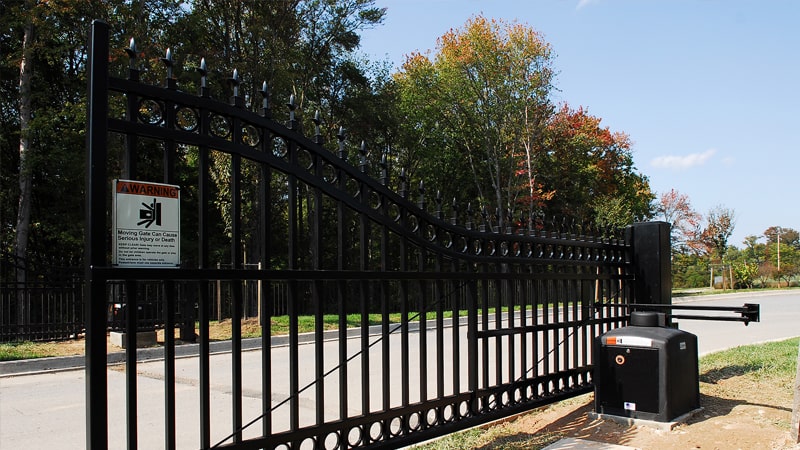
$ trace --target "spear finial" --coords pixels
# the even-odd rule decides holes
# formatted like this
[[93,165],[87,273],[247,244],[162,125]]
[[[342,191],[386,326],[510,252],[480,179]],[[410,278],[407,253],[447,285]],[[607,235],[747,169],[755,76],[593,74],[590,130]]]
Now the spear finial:
[[175,84],[175,80],[173,78],[173,56],[170,48],[166,49],[165,57],[161,58],[161,62],[165,65],[166,69],[166,85],[171,88],[174,88]]
[[346,137],[345,130],[341,125],[337,134],[337,139],[339,142],[339,158],[344,161],[347,158],[347,154],[344,143]]
[[269,93],[267,87],[267,82],[263,80],[262,87],[260,93],[262,96],[262,115],[265,117],[270,117],[269,108]]

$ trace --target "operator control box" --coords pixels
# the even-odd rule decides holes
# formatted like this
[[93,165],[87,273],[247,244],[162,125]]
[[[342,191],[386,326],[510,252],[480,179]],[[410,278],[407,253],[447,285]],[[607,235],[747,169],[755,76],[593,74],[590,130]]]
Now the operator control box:
[[632,319],[631,323],[641,323],[645,326],[633,325],[612,330],[596,338],[594,355],[595,359],[594,381],[595,385],[595,409],[597,413],[638,419],[667,422],[699,408],[699,383],[697,337],[691,333],[659,325],[649,317],[641,317],[645,320]]

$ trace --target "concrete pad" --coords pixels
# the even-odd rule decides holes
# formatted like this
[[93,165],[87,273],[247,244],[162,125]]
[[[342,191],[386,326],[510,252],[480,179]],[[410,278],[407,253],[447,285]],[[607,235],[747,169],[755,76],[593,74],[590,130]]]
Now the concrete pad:
[[637,448],[614,444],[603,443],[575,438],[564,438],[544,448],[543,450],[641,450]]
[[[136,337],[136,342],[137,348],[146,347],[157,345],[157,336],[156,331],[146,331],[144,332],[137,332]],[[121,348],[127,348],[127,340],[126,333],[118,332],[110,332],[110,340],[111,344]]]
[[607,444],[604,442],[587,441],[586,439],[568,438],[564,438],[557,442],[554,442],[541,450],[641,450],[636,447],[627,447],[623,445],[611,444]]
[[680,416],[669,422],[662,422],[650,420],[638,419],[627,417],[596,413],[597,412],[589,412],[588,415],[591,419],[611,420],[622,425],[633,426],[642,426],[663,431],[670,431],[677,426],[685,423],[692,417],[704,409],[701,407]]

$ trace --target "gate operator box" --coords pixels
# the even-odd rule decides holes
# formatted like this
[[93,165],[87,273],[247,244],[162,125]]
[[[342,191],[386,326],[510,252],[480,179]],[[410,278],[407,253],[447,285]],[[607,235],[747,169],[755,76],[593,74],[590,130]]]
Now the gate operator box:
[[633,312],[630,326],[612,330],[596,338],[594,379],[595,387],[595,409],[597,413],[630,418],[667,422],[699,408],[699,383],[697,337],[690,333],[660,325],[659,314],[648,312]]

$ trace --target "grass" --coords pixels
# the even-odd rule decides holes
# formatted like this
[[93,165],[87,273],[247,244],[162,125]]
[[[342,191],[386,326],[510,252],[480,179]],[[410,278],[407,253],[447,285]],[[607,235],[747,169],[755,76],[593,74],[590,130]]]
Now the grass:
[[800,338],[789,339],[789,340],[739,347],[708,355],[700,358],[700,365],[701,381],[712,383],[736,376],[749,376],[755,381],[768,381],[784,383],[788,386],[792,386],[796,373],[798,350],[800,343]]
[[[276,316],[271,318],[271,332],[272,336],[289,334],[289,316]],[[298,331],[301,333],[313,332],[315,330],[316,322],[315,316],[300,316],[298,319]],[[323,315],[323,330],[331,330],[338,329],[339,325],[339,315],[331,314]],[[348,328],[361,327],[362,323],[360,314],[350,314],[346,316],[346,323]],[[367,318],[367,326],[380,325],[383,319],[381,314],[369,314]],[[389,324],[400,323],[401,317],[401,313],[394,313],[389,315]],[[416,314],[409,314],[409,320],[416,320]],[[435,318],[435,313],[428,313],[427,318],[431,319]],[[452,317],[452,311],[449,314],[445,313],[445,318]]]
[[55,356],[59,354],[57,347],[60,344],[52,342],[45,343],[35,342],[29,342],[4,343],[0,343],[0,361],[4,361],[30,359],[41,358]]
[[[270,316],[270,330],[272,336],[288,335],[289,331],[289,316]],[[316,325],[316,317],[312,315],[298,316],[298,333],[314,333]],[[325,314],[322,320],[323,331],[339,329],[339,314]],[[347,328],[362,327],[361,313],[347,315],[345,320]],[[242,337],[261,337],[261,328],[256,326],[243,327]],[[379,313],[368,314],[366,320],[367,326],[381,325],[384,317]],[[400,324],[402,316],[400,313],[390,313],[388,321],[390,325]],[[408,312],[408,322],[419,322],[420,314],[416,312]],[[427,321],[435,321],[438,314],[434,311],[428,311],[425,316]],[[443,319],[450,319],[454,316],[452,310],[445,310],[442,315]],[[230,333],[225,335],[212,336],[212,339],[230,339]],[[458,312],[458,317],[466,317],[467,312],[462,310]],[[489,314],[496,314],[496,308],[489,308]],[[509,307],[502,307],[500,311],[507,312]],[[218,322],[212,321],[212,330]],[[517,306],[514,310],[519,311],[521,307]],[[230,324],[228,320],[221,322]],[[477,314],[483,314],[480,309]],[[525,308],[531,310],[529,305]]]

